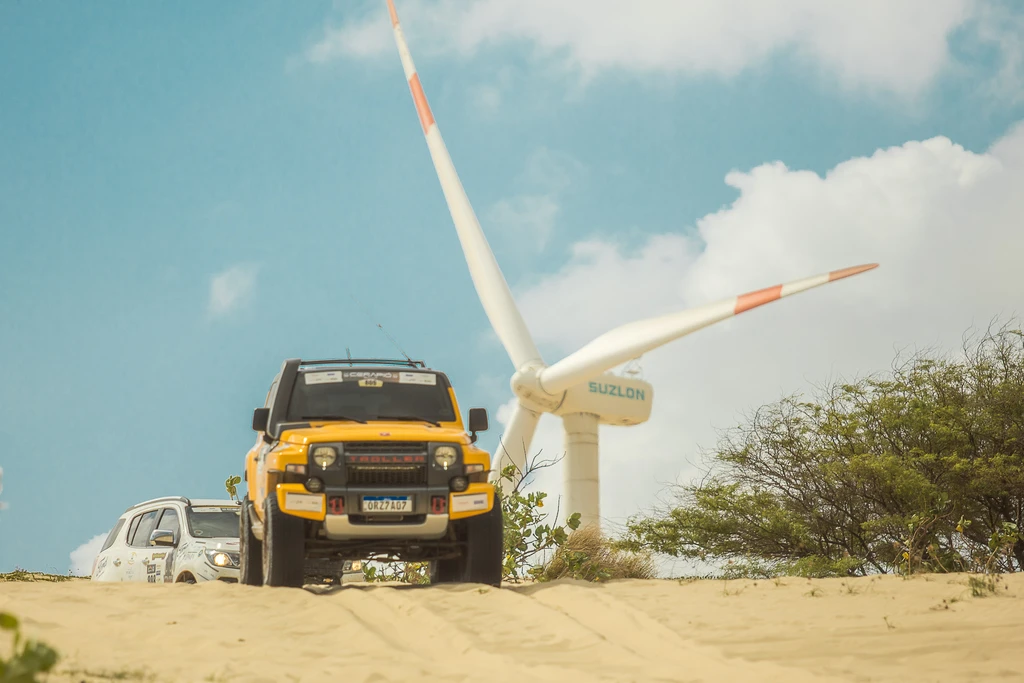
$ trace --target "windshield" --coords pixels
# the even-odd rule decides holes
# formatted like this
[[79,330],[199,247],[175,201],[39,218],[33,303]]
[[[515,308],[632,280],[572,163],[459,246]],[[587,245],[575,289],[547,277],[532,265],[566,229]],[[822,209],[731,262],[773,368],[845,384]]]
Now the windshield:
[[187,518],[191,535],[196,538],[215,538],[220,537],[239,538],[239,509],[235,507],[223,507],[203,506],[201,507],[190,507],[187,512]]
[[349,419],[362,421],[388,419],[415,419],[436,422],[450,422],[455,420],[454,409],[447,389],[435,373],[380,370],[310,370],[300,373],[296,380],[285,419],[291,423],[319,419]]

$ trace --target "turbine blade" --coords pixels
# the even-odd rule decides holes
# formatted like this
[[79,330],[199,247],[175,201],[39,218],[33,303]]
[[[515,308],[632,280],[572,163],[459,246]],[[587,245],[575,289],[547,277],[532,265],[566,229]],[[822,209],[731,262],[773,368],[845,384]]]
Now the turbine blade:
[[510,420],[502,436],[494,457],[496,464],[491,476],[492,481],[499,481],[502,470],[510,464],[515,464],[520,475],[525,470],[528,459],[529,449],[540,418],[540,414],[529,409],[517,402]]
[[803,291],[876,268],[879,264],[867,264],[843,269],[756,291],[694,309],[629,323],[605,333],[562,360],[540,371],[538,379],[545,392],[556,394],[669,342],[708,326],[754,308]]
[[461,244],[476,291],[491,324],[517,370],[530,363],[542,363],[542,359],[515,303],[506,281],[498,265],[456,171],[429,106],[397,16],[393,0],[387,0],[388,7],[398,50],[431,157]]

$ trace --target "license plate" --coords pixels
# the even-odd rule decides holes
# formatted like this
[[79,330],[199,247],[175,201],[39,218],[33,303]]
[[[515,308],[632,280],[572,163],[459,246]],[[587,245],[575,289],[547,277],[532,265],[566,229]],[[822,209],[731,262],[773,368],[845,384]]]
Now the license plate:
[[412,501],[410,496],[364,496],[362,499],[362,512],[408,512],[412,511]]

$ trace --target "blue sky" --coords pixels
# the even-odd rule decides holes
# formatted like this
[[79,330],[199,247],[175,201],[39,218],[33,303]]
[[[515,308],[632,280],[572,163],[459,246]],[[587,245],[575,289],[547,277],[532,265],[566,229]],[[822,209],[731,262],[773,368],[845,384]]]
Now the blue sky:
[[[449,373],[463,405],[488,407],[494,425],[481,442],[492,449],[501,431],[496,412],[508,401],[511,364],[493,337],[476,297],[415,115],[381,2],[164,4],[110,3],[4,3],[0,9],[0,315],[0,435],[5,509],[0,515],[0,569],[67,570],[71,550],[107,529],[128,505],[158,495],[220,496],[253,440],[249,419],[284,357],[397,354],[375,323],[381,323],[409,354]],[[731,17],[669,15],[653,28],[669,35],[645,39],[646,24],[629,25],[597,2],[581,35],[568,9],[544,24],[530,23],[531,2],[511,25],[499,0],[473,4],[397,3],[426,92],[459,173],[530,325],[544,323],[594,252],[636,265],[656,239],[696,235],[694,226],[707,215],[738,210],[747,190],[725,183],[725,176],[775,162],[820,174],[861,156],[877,166],[876,150],[943,135],[964,150],[939,150],[923,169],[998,157],[1009,174],[1023,155],[992,151],[1024,116],[1019,43],[1024,11],[1010,4],[934,3],[920,3],[906,16],[820,17],[793,38],[785,1],[777,9],[778,26]],[[724,410],[739,411],[834,370],[882,370],[894,343],[956,339],[963,328],[992,313],[993,291],[1010,301],[1021,293],[995,282],[978,284],[982,306],[968,299],[947,327],[917,333],[874,323],[874,356],[802,367],[789,385],[769,374],[753,395],[736,395]],[[601,284],[620,302],[600,302],[570,331],[537,332],[549,362],[579,343],[574,335],[623,321],[652,299],[676,286],[671,266],[661,282],[627,278]],[[986,224],[992,245],[1008,234],[1005,179],[993,181],[987,205],[1002,207]],[[821,259],[822,268],[750,270],[754,288],[849,264]],[[891,233],[860,253],[826,245],[859,263],[898,243],[941,243],[925,233],[902,239]],[[706,38],[700,49],[678,48],[672,23],[700,21]],[[683,466],[679,453],[667,455],[657,475],[632,462],[648,487]],[[673,420],[670,400],[642,434],[663,440]],[[894,165],[910,182],[921,175],[908,165]],[[916,295],[913,284],[899,304],[914,309]],[[699,292],[717,291],[718,278],[709,276]],[[647,502],[618,496],[621,510]],[[845,43],[822,36],[840,25]],[[735,279],[722,286],[738,292],[750,287]],[[688,453],[701,439],[680,434]],[[597,273],[624,273],[613,263]]]

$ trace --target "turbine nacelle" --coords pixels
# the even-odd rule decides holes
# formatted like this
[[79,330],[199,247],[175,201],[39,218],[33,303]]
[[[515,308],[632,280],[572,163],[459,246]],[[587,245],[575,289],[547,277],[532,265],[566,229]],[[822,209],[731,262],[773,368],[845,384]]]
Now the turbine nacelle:
[[600,425],[629,426],[641,424],[650,418],[653,401],[654,387],[643,379],[624,377],[610,373],[605,373],[585,383],[574,386],[565,392],[563,402],[550,413],[562,417],[572,414],[587,414],[594,415]]
[[600,424],[626,426],[639,424],[649,420],[653,398],[653,386],[644,380],[621,376],[608,372],[598,375],[587,381],[575,385],[557,394],[551,394],[544,390],[542,384],[543,367],[532,366],[514,373],[509,384],[520,405],[535,413],[548,413],[558,416],[576,413],[585,413],[597,415]]

